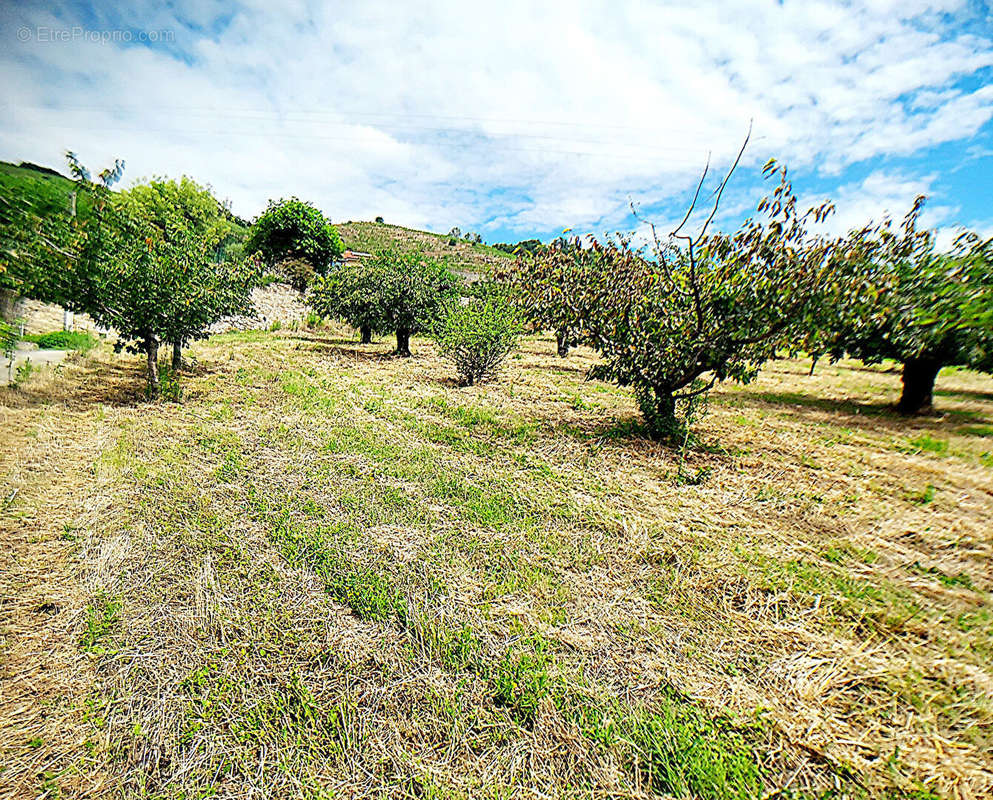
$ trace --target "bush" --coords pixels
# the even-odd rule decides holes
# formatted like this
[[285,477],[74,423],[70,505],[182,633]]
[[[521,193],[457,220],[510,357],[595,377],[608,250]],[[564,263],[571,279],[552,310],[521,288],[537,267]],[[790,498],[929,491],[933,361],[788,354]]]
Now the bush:
[[56,331],[51,333],[30,335],[24,337],[26,341],[34,342],[40,349],[71,350],[86,353],[99,343],[98,338],[92,334],[87,332]]
[[316,273],[312,265],[306,260],[302,258],[291,258],[281,261],[276,267],[277,270],[291,285],[297,291],[304,292],[311,283],[315,277]]
[[464,384],[473,385],[493,376],[500,364],[515,347],[522,328],[519,318],[513,309],[498,296],[485,299],[467,298],[467,302],[452,304],[448,307],[446,315],[436,327],[435,335],[442,355],[454,363],[459,376]]

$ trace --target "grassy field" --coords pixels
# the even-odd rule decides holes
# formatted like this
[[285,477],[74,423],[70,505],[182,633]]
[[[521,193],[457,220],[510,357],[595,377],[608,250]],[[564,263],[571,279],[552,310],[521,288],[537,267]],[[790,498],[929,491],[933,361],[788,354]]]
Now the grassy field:
[[0,702],[0,797],[400,797],[441,798],[580,797],[989,797],[993,789],[990,759],[993,681],[993,380],[951,369],[938,378],[941,416],[905,421],[888,412],[900,388],[897,372],[850,363],[816,369],[798,360],[772,363],[753,385],[721,387],[697,427],[701,441],[681,452],[646,441],[627,390],[582,379],[593,358],[586,350],[558,360],[548,339],[529,339],[495,384],[460,389],[428,341],[414,340],[414,359],[391,359],[389,341],[362,348],[341,331],[226,334],[199,344],[182,403],[142,403],[140,363],[102,346],[18,390],[0,390],[2,687]]

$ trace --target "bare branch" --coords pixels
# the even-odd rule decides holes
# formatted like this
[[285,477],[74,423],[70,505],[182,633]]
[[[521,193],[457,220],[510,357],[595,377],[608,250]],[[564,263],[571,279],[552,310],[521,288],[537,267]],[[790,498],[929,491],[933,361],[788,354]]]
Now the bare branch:
[[748,132],[734,162],[717,190],[713,207],[711,212],[698,234],[697,241],[702,240],[710,223],[713,219],[717,212],[723,192],[732,176],[739,164],[752,135],[753,121],[750,121]]
[[[707,161],[697,187],[692,201],[683,219],[679,225],[670,235],[676,238],[679,232],[686,223],[695,208],[702,186],[709,170],[711,154],[708,152]],[[677,237],[679,238],[686,238],[684,237]]]

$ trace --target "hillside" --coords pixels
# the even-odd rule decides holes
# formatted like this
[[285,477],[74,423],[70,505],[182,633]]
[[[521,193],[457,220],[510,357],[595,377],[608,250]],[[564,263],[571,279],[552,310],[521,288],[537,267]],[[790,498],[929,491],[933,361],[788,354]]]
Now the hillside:
[[[357,221],[334,223],[347,249],[372,252],[391,246],[420,249],[429,257],[441,261],[455,271],[476,274],[485,273],[494,265],[506,262],[511,256],[485,244],[474,244],[461,240],[450,246],[448,235],[413,229],[397,225]],[[32,198],[37,213],[44,214],[63,211],[68,207],[70,195],[74,190],[72,181],[59,173],[44,167],[22,165],[0,161],[0,196],[16,196]],[[85,213],[88,198],[80,198],[78,212]],[[241,232],[247,231],[237,218],[231,218]]]
[[507,262],[510,256],[485,244],[471,244],[461,239],[450,246],[448,236],[384,223],[350,221],[343,223],[333,223],[346,247],[353,250],[371,252],[391,246],[398,246],[404,249],[421,249],[428,257],[442,262],[455,271],[478,274],[487,272],[492,266]]
[[[45,214],[65,211],[69,205],[69,198],[74,189],[72,181],[63,175],[37,167],[16,165],[12,163],[0,161],[0,197],[13,197],[30,198],[36,213]],[[82,213],[86,211],[87,203],[86,198],[81,198],[76,212]]]
[[[70,195],[75,191],[73,181],[55,170],[47,167],[22,162],[17,164],[0,160],[0,197],[12,197],[29,198],[33,205],[35,212],[41,215],[62,212],[68,208]],[[223,214],[232,224],[233,233],[239,238],[247,233],[248,228],[243,219],[236,216],[222,204]],[[77,214],[85,214],[89,207],[89,198],[84,195],[78,196]]]

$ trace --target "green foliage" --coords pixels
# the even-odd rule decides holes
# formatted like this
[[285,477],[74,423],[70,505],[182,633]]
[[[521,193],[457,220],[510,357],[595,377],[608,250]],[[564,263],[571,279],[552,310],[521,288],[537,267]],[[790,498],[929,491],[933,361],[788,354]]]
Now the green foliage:
[[59,194],[19,194],[1,204],[0,227],[13,233],[3,254],[3,264],[17,264],[17,274],[3,266],[5,282],[23,294],[89,314],[101,325],[118,331],[118,346],[147,353],[150,391],[157,391],[156,353],[160,342],[182,344],[205,335],[207,327],[222,316],[247,310],[249,292],[257,274],[257,265],[225,260],[227,254],[237,251],[241,232],[238,222],[207,190],[186,177],[179,182],[155,179],[118,195],[109,188],[120,179],[125,164],[119,160],[94,180],[72,152],[66,154],[73,182],[67,182],[74,197],[76,215],[61,194],[64,179],[36,172],[57,187]]
[[87,608],[86,612],[85,629],[80,641],[80,646],[83,650],[97,654],[102,654],[107,652],[105,641],[118,623],[121,601],[115,597],[111,597],[101,594],[96,597]]
[[291,285],[296,290],[302,292],[311,284],[317,274],[310,262],[303,258],[287,258],[278,263],[275,268]]
[[0,318],[0,351],[7,360],[7,377],[8,383],[14,383],[13,366],[14,353],[20,339],[18,323],[9,323]]
[[68,296],[101,324],[118,332],[118,345],[147,355],[149,390],[153,396],[158,390],[157,353],[160,342],[182,345],[207,335],[207,326],[227,315],[248,311],[250,291],[260,269],[256,263],[222,262],[224,242],[231,236],[231,224],[216,199],[204,188],[184,176],[179,182],[156,179],[115,196],[81,179],[80,188],[98,196],[91,223],[76,233],[80,275]]
[[[63,250],[68,218],[75,189],[73,182],[66,178],[0,162],[0,289],[10,289],[22,295],[45,301],[58,301],[58,297],[52,295],[51,278],[59,269],[58,251]],[[88,203],[81,200],[77,205],[77,213],[84,217],[89,213]]]
[[838,240],[810,235],[807,224],[822,221],[832,209],[826,204],[802,214],[784,169],[776,170],[774,161],[766,165],[766,174],[780,173],[779,186],[758,206],[766,221],[748,220],[735,234],[706,233],[730,174],[719,186],[713,210],[696,236],[680,233],[695,207],[695,199],[683,222],[665,242],[656,238],[648,258],[624,241],[554,243],[537,256],[522,256],[506,278],[528,316],[540,324],[548,324],[595,348],[605,360],[590,373],[595,377],[631,386],[653,438],[679,441],[686,433],[677,405],[707,392],[718,380],[750,381],[765,361],[790,339],[836,261],[846,256]]
[[89,332],[55,331],[51,333],[27,335],[23,338],[27,341],[34,342],[41,349],[70,350],[86,353],[99,343],[99,339]]
[[903,363],[903,393],[898,408],[905,413],[927,412],[932,406],[934,381],[942,366],[960,365],[987,372],[993,371],[993,315],[988,311],[993,303],[993,246],[972,233],[963,234],[949,253],[937,252],[934,234],[917,226],[925,199],[920,196],[897,230],[888,221],[850,233],[846,247],[853,255],[845,269],[836,273],[808,315],[803,348],[815,357],[827,354],[833,359],[848,355],[873,364],[889,358]]
[[513,308],[501,298],[493,297],[486,299],[465,298],[466,302],[451,303],[444,316],[434,330],[441,354],[454,363],[458,374],[463,383],[472,385],[492,376],[500,364],[515,347],[522,330],[518,316]]
[[146,230],[146,238],[154,277],[156,293],[161,299],[158,312],[162,318],[157,334],[163,341],[184,345],[192,340],[205,337],[208,326],[226,316],[247,312],[250,307],[250,293],[261,271],[257,262],[224,262],[224,245],[232,239],[232,223],[226,218],[221,205],[208,190],[184,176],[180,181],[154,180],[134,187],[123,194],[122,198]]
[[308,303],[317,315],[325,318],[340,320],[357,329],[364,329],[380,334],[388,331],[375,274],[369,267],[359,262],[350,261],[332,268],[327,275],[314,281],[308,295]]
[[12,358],[14,352],[20,339],[19,330],[19,326],[15,323],[8,323],[0,318],[0,351],[8,359]]
[[34,371],[34,366],[30,358],[26,358],[22,363],[17,366],[13,383],[18,386],[28,380]]
[[182,401],[183,393],[178,371],[174,369],[170,362],[164,362],[159,365],[159,390],[158,394],[161,399],[170,402],[178,403]]
[[246,252],[260,254],[266,266],[272,267],[288,259],[301,259],[307,262],[317,274],[324,275],[333,261],[340,256],[344,248],[339,235],[324,216],[313,204],[294,198],[270,201],[266,210],[254,222],[245,246]]
[[523,253],[537,254],[545,247],[541,241],[537,239],[523,240],[515,244],[505,243],[498,243],[493,245],[493,247],[506,253],[516,255],[525,254]]
[[362,263],[350,262],[334,268],[323,278],[316,279],[308,296],[308,302],[317,313],[327,318],[339,319],[359,329],[367,328],[376,333],[395,332],[397,339],[397,355],[410,356],[409,336],[427,330],[433,325],[443,307],[454,298],[458,283],[457,277],[441,264],[423,259],[420,253],[392,248],[381,251]]

